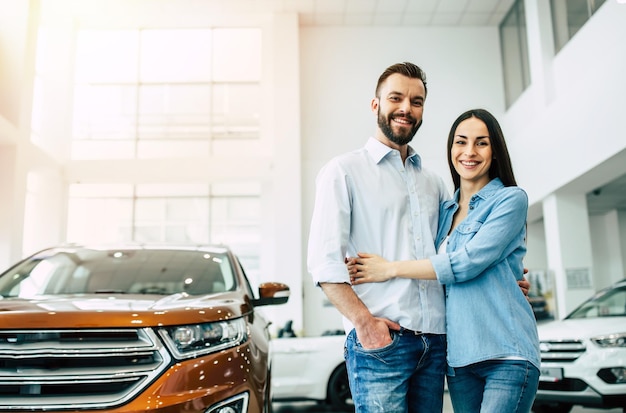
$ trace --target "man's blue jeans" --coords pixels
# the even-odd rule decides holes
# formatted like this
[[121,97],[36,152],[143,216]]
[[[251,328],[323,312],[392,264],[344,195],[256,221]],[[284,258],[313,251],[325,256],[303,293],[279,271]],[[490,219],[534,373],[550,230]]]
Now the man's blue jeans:
[[447,379],[451,402],[455,413],[501,412],[514,413],[526,413],[530,412],[538,387],[539,377],[539,370],[532,364],[524,360],[490,360],[459,368],[449,368]]
[[444,379],[446,370],[446,335],[428,334],[417,335],[409,330],[391,331],[392,343],[380,349],[364,349],[358,340],[354,329],[347,335],[345,354],[351,391],[356,413],[441,413],[443,406]]

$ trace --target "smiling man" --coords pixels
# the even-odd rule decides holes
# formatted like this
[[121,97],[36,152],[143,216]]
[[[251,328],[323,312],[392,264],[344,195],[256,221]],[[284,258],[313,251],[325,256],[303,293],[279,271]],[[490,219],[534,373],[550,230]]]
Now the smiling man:
[[436,235],[440,202],[450,198],[444,183],[439,176],[423,168],[421,158],[409,144],[421,125],[427,90],[425,73],[416,65],[407,62],[391,65],[379,77],[371,107],[377,119],[375,134],[363,148],[334,158],[321,169],[316,180],[316,195],[308,248],[308,267],[313,279],[343,316],[347,335],[345,349],[349,379],[356,412],[407,412],[438,413],[442,411],[446,352],[444,295],[442,286],[435,280],[394,279],[384,283],[374,283],[352,286],[345,263],[346,257],[355,257],[359,251],[369,251],[393,260],[421,259],[435,254],[434,239]]

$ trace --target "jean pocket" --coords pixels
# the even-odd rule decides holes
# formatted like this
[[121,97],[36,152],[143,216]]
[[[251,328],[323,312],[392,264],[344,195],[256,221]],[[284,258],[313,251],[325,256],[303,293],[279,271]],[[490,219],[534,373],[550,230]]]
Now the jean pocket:
[[391,329],[389,332],[390,333],[391,341],[390,343],[382,347],[367,349],[362,346],[361,342],[357,340],[355,351],[370,354],[381,354],[386,352],[390,350],[396,346],[399,339],[399,334]]

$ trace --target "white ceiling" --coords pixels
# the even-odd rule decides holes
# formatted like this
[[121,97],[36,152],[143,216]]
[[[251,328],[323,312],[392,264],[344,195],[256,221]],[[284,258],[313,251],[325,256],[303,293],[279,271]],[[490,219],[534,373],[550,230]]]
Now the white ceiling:
[[276,12],[298,12],[301,26],[497,26],[513,4],[514,0],[209,0],[219,4],[221,11],[225,8],[253,12],[271,11]]
[[610,211],[615,209],[624,211],[626,208],[626,174],[605,185],[594,190],[587,194],[587,207],[590,215],[603,215]]

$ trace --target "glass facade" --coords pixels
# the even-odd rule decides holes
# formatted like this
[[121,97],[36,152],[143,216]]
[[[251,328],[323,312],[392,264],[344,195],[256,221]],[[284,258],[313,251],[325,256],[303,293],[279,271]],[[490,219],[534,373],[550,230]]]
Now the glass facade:
[[524,0],[517,0],[500,25],[499,28],[501,44],[502,58],[505,86],[505,101],[507,109],[515,101],[530,84],[530,75],[528,47]]
[[221,140],[258,140],[260,135],[260,115],[257,108],[260,97],[261,65],[261,30],[256,28],[214,28],[210,29],[128,30],[82,30],[78,32],[77,42],[72,158],[81,159],[192,157],[212,155],[212,143]]
[[554,35],[555,47],[556,52],[560,51],[567,42],[571,39],[599,8],[606,0],[551,0],[551,6]]

